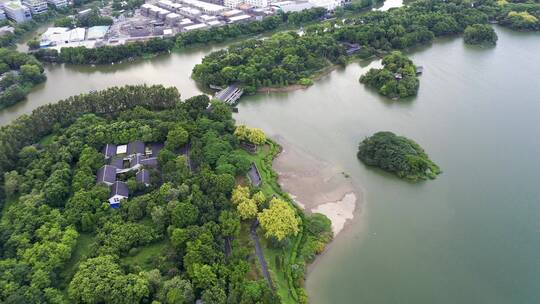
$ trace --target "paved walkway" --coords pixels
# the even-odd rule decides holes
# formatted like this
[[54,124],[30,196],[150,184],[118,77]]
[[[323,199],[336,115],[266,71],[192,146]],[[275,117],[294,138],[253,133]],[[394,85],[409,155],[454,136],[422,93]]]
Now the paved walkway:
[[273,289],[273,286],[266,262],[264,259],[264,257],[260,243],[259,238],[256,232],[257,227],[258,225],[258,221],[256,220],[251,224],[250,235],[251,237],[255,243],[256,254],[264,277],[265,277],[271,289]]

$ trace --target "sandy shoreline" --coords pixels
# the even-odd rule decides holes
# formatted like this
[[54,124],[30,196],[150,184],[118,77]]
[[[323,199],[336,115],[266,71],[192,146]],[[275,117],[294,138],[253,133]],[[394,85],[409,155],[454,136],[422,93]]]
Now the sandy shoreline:
[[335,237],[344,228],[346,224],[354,218],[355,210],[361,207],[362,201],[362,195],[361,191],[353,186],[352,180],[335,167],[317,158],[287,142],[281,138],[276,138],[283,150],[274,161],[273,166],[279,176],[278,181],[283,190],[291,194],[296,203],[308,213],[321,213],[328,217],[332,222],[332,228]]

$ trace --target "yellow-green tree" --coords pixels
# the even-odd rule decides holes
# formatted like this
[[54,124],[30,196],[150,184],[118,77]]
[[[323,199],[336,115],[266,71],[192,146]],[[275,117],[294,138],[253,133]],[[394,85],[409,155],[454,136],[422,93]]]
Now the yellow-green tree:
[[242,220],[246,220],[255,218],[257,215],[258,210],[257,205],[253,199],[246,199],[242,201],[237,205],[237,211],[239,215]]
[[238,186],[232,191],[232,196],[231,200],[233,204],[237,205],[241,203],[243,201],[250,198],[249,188],[248,187]]
[[274,237],[280,241],[291,235],[296,235],[299,231],[299,227],[300,221],[296,214],[295,210],[287,202],[277,198],[273,198],[270,203],[268,208],[259,213],[258,218],[261,226],[265,231],[265,235],[267,238]]
[[259,191],[253,195],[253,199],[254,199],[257,205],[258,206],[260,207],[266,203],[266,197],[262,191]]
[[235,130],[234,134],[238,139],[250,142],[256,145],[261,145],[265,143],[266,141],[266,136],[264,132],[260,129],[256,128],[248,128],[248,127],[244,125],[239,125]]

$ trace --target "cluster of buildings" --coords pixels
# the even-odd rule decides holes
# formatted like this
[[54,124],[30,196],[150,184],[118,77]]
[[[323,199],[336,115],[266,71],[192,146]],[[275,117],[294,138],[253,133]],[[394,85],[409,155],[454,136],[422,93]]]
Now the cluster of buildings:
[[49,5],[56,7],[64,7],[68,5],[67,0],[21,0],[23,1],[13,0],[15,1],[10,1],[0,4],[0,20],[7,18],[14,21],[18,23],[27,21],[32,19],[32,16],[42,14],[48,11]]
[[58,48],[69,46],[85,46],[90,48],[96,46],[103,45],[110,26],[95,26],[88,28],[76,28],[72,29],[64,27],[50,27],[41,36],[40,47],[50,47],[60,49]]
[[249,21],[261,18],[266,15],[274,13],[269,9],[263,9],[259,7],[252,6],[243,10],[229,7],[224,5],[197,0],[160,0],[153,4],[147,3],[142,5],[140,9],[140,15],[153,19],[159,22],[163,22],[165,26],[173,28],[178,32],[188,31],[192,30],[225,25],[226,24]]
[[98,170],[96,178],[97,184],[102,184],[110,187],[109,203],[111,207],[117,208],[122,200],[129,198],[129,190],[127,184],[123,181],[119,180],[120,175],[130,172],[134,172],[137,183],[147,187],[151,185],[149,169],[158,167],[157,155],[163,147],[163,143],[156,143],[146,144],[141,141],[137,140],[124,145],[118,145],[108,144],[103,148],[103,152],[106,164]]

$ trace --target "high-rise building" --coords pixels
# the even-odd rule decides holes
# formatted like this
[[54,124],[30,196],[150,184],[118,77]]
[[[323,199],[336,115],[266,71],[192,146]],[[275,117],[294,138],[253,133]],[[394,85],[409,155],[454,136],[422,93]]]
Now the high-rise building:
[[47,3],[45,0],[22,0],[22,4],[28,7],[33,15],[40,14],[47,12],[48,8]]
[[32,17],[30,9],[19,2],[17,1],[10,1],[3,4],[4,8],[5,15],[10,19],[19,23],[27,21],[32,19]]

